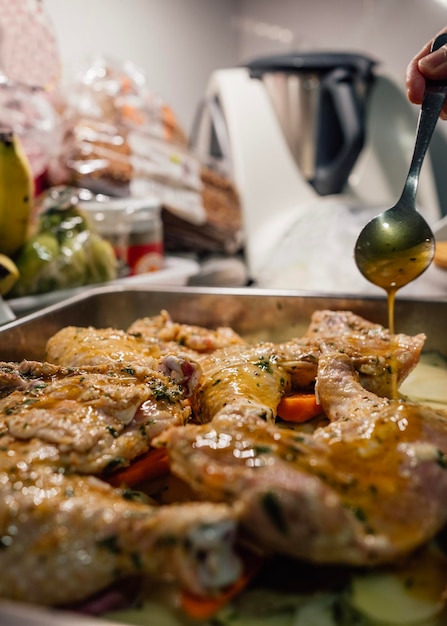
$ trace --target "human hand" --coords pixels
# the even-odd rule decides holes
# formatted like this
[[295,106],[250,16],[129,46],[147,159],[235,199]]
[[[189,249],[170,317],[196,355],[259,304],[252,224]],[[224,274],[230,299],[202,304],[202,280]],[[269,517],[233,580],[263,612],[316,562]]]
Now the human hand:
[[[447,44],[432,53],[431,48],[433,40],[429,40],[422,49],[411,61],[407,67],[406,78],[407,95],[410,102],[421,105],[425,89],[425,80],[447,80]],[[447,120],[447,101],[443,107],[440,115],[441,119]],[[444,27],[436,36],[447,32],[447,27]]]

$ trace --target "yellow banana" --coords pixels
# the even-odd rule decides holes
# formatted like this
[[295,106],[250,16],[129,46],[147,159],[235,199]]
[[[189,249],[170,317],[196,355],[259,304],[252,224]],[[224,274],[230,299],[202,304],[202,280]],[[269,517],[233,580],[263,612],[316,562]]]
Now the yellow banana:
[[6,295],[12,288],[15,284],[19,278],[19,270],[17,266],[14,261],[4,254],[0,254],[0,296]]
[[0,129],[0,253],[8,255],[14,255],[26,241],[30,222],[33,202],[33,177],[28,159],[24,151],[19,138],[13,131]]

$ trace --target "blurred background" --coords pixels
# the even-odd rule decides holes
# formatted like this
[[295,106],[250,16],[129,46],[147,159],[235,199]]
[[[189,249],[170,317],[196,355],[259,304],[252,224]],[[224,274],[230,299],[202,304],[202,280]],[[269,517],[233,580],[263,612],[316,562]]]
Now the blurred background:
[[442,0],[158,0],[50,0],[44,1],[55,28],[59,43],[64,75],[74,72],[94,54],[104,52],[123,59],[129,59],[145,69],[150,86],[168,101],[177,113],[184,128],[191,129],[198,101],[202,95],[212,71],[248,61],[258,56],[301,50],[334,50],[366,53],[372,55],[403,89],[407,63],[431,37],[447,23],[447,2]]
[[[381,293],[361,276],[352,257],[357,234],[370,218],[395,203],[401,192],[413,151],[419,108],[406,100],[405,73],[409,61],[447,22],[447,0],[163,0],[0,0],[1,64],[4,76],[0,91],[0,123],[16,130],[31,162],[36,185],[36,208],[31,222],[38,237],[48,225],[41,215],[75,205],[87,217],[92,231],[113,246],[114,259],[103,245],[92,272],[85,269],[84,251],[78,257],[79,271],[73,272],[75,255],[62,240],[60,224],[51,234],[55,257],[48,264],[33,239],[13,255],[20,277],[7,296],[16,312],[28,311],[66,296],[71,289],[113,280],[238,287],[249,285],[329,293]],[[447,123],[439,122],[421,173],[417,203],[439,240],[447,241]],[[402,295],[437,296],[447,294],[446,271],[433,264],[421,278],[401,290]]]

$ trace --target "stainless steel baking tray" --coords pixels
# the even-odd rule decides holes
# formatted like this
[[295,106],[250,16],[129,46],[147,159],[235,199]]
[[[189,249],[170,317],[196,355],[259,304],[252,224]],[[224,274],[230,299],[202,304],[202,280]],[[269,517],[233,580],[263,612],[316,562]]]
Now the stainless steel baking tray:
[[[162,309],[167,309],[175,321],[214,327],[227,324],[245,336],[259,339],[282,340],[301,334],[308,324],[312,312],[317,309],[350,310],[372,321],[388,325],[386,298],[314,294],[291,291],[279,291],[250,289],[227,289],[182,287],[130,288],[120,290],[106,287],[86,292],[0,327],[0,360],[43,359],[47,338],[66,325],[127,328],[136,318],[157,314]],[[447,299],[437,300],[398,299],[395,308],[396,331],[412,334],[423,332],[427,334],[426,351],[436,350],[447,357]],[[109,622],[76,616],[69,614],[0,601],[0,623],[5,626],[27,624],[38,626],[58,625],[62,626],[104,624]]]
[[[305,329],[314,310],[328,308],[336,310],[348,309],[370,320],[384,325],[388,324],[386,298],[331,295],[305,292],[264,290],[247,288],[238,289],[178,287],[139,287],[120,289],[104,287],[92,290],[3,325],[0,329],[0,360],[43,359],[47,339],[58,330],[67,325],[126,328],[137,318],[156,314],[162,309],[167,309],[175,321],[214,327],[221,325],[229,325],[244,336],[275,340],[282,340],[298,335]],[[425,350],[436,350],[447,355],[447,298],[438,300],[424,299],[397,299],[395,309],[395,331],[411,334],[425,332],[427,336]]]

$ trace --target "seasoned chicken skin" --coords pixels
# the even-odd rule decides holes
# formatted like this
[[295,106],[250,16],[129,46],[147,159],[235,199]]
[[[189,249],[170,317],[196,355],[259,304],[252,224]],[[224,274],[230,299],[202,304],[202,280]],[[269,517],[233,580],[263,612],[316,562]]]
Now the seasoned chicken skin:
[[128,334],[124,331],[111,328],[99,329],[92,327],[84,327],[67,326],[48,339],[45,357],[47,361],[56,364],[74,367],[89,365],[117,364],[134,366],[138,365],[153,368],[161,353],[159,345],[155,343],[144,342],[137,336]]
[[163,310],[159,316],[147,317],[136,320],[128,329],[128,333],[140,338],[148,343],[156,342],[167,347],[174,352],[179,347],[201,353],[208,353],[226,346],[235,344],[240,345],[246,343],[231,327],[220,327],[216,329],[210,329],[196,325],[182,324],[174,322],[167,311]]
[[[215,411],[213,398],[222,398],[226,404],[230,404],[229,390],[239,388],[238,397],[259,404],[253,397],[262,387],[274,392],[266,407],[259,409],[267,415],[274,415],[280,398],[289,388],[300,389],[314,386],[321,342],[329,342],[352,357],[365,387],[383,396],[392,396],[392,379],[390,372],[393,367],[397,370],[397,384],[401,383],[418,362],[425,339],[423,333],[412,337],[402,334],[394,335],[392,344],[388,331],[378,324],[374,324],[348,311],[315,311],[305,336],[282,344],[265,342],[255,346],[249,345],[231,329],[226,327],[215,330],[173,322],[165,310],[157,316],[139,319],[129,327],[128,332],[106,329],[66,327],[48,340],[46,357],[49,362],[70,366],[116,363],[156,367],[165,373],[173,374],[189,395],[193,394],[198,375],[198,362],[204,373],[196,395],[195,408],[199,420],[206,421]],[[262,386],[259,379],[263,364],[266,371],[272,369],[278,373],[278,380],[268,380],[264,375]],[[221,370],[229,376],[225,387]]]
[[256,411],[238,410],[233,403],[228,411],[222,409],[209,423],[199,426],[189,425],[180,431],[172,429],[160,438],[160,445],[167,445],[172,470],[204,497],[216,500],[242,503],[244,512],[241,520],[248,535],[267,551],[277,552],[318,562],[347,563],[364,565],[390,561],[424,543],[447,522],[447,413],[415,404],[382,398],[364,389],[349,357],[337,350],[322,347],[318,368],[317,389],[322,407],[332,422],[311,434],[275,426],[264,421]]
[[393,397],[393,377],[389,374],[395,369],[397,386],[399,386],[417,364],[426,338],[423,333],[412,336],[401,333],[390,336],[389,330],[379,324],[373,323],[349,311],[341,311],[322,310],[313,312],[310,324],[304,337],[312,341],[317,341],[318,345],[325,343],[341,350],[350,356],[360,376],[360,381],[365,388],[381,396]]
[[[218,590],[237,579],[240,573],[240,563],[233,550],[237,516],[235,511],[224,504],[194,503],[157,507],[131,500],[96,478],[66,474],[49,465],[40,463],[36,446],[19,442],[9,447],[9,455],[0,455],[0,597],[45,605],[61,605],[83,600],[114,582],[130,575],[148,575],[159,580],[175,580],[192,592],[205,594]],[[34,452],[30,448],[35,448],[34,462],[28,462]]]
[[322,311],[315,313],[305,336],[280,344],[265,342],[255,345],[231,345],[202,356],[199,361],[202,374],[192,397],[192,404],[198,421],[206,422],[221,414],[235,412],[253,414],[269,419],[275,419],[277,406],[283,395],[292,390],[305,390],[314,387],[322,345],[329,344],[337,350],[350,356],[364,387],[382,396],[391,396],[392,384],[391,368],[396,366],[398,383],[402,382],[419,360],[425,338],[423,334],[412,337],[403,334],[395,335],[392,343],[388,332],[382,326],[368,322],[349,312]]
[[98,365],[114,363],[134,366],[138,365],[153,368],[162,356],[181,354],[187,355],[192,358],[202,353],[209,353],[216,349],[235,344],[240,345],[245,343],[241,337],[230,328],[224,327],[213,330],[198,326],[175,323],[166,311],[162,311],[158,316],[142,318],[134,322],[127,331],[110,328],[78,327],[72,326],[64,327],[47,341],[45,359],[52,363],[75,367],[86,365]]
[[[213,330],[173,323],[167,313],[137,321],[126,331],[68,327],[48,341],[48,362],[0,363],[0,543],[0,597],[56,605],[79,601],[125,576],[143,572],[158,577],[170,576],[196,593],[211,593],[235,581],[241,569],[233,548],[240,521],[247,536],[265,550],[318,561],[366,564],[389,560],[415,547],[433,535],[447,519],[447,447],[444,414],[386,398],[390,391],[390,368],[397,366],[399,382],[417,362],[425,337],[395,336],[393,347],[397,356],[392,360],[390,338],[384,329],[346,312],[317,312],[305,336],[279,345],[267,342],[250,346],[229,328]],[[155,443],[168,449],[172,470],[208,501],[156,507],[132,500],[97,477],[126,465]],[[312,388],[316,384],[321,404],[332,423],[309,434],[275,426],[276,408],[283,395],[291,390]],[[191,416],[191,406],[199,425],[186,424]]]
[[179,386],[159,372],[137,367],[133,369],[109,366],[66,368],[46,363],[0,364],[0,379],[6,382],[9,394],[0,400],[0,572],[0,597],[52,605],[78,601],[131,574],[148,574],[161,579],[168,575],[196,593],[209,593],[234,581],[239,576],[240,564],[232,547],[238,522],[236,509],[223,504],[194,503],[165,507],[156,507],[134,501],[90,474],[104,474],[129,463],[149,448],[151,438],[168,425],[183,425],[190,412]]
[[132,369],[113,366],[105,366],[77,368],[65,368],[51,364],[25,361],[15,367],[10,364],[0,364],[0,377],[8,378],[11,389],[14,378],[17,389],[0,401],[0,436],[23,440],[38,439],[42,444],[42,452],[52,463],[57,455],[57,462],[70,471],[97,474],[117,469],[148,450],[152,439],[170,425],[183,425],[190,416],[190,407],[186,404],[181,388],[169,378],[158,372],[138,367]]
[[[0,454],[0,568],[0,597],[51,605],[59,605],[83,600],[112,583],[130,575],[148,574],[159,579],[170,577],[197,594],[212,593],[234,582],[240,574],[241,565],[234,548],[238,517],[237,507],[219,503],[190,503],[166,506],[153,506],[132,500],[95,476],[104,476],[126,465],[149,449],[151,440],[168,426],[181,426],[190,418],[191,408],[184,398],[193,391],[198,375],[198,365],[182,357],[185,328],[172,324],[162,315],[163,326],[172,326],[169,340],[143,341],[140,335],[117,330],[66,327],[48,341],[48,355],[53,362],[0,363],[0,436],[2,444]],[[191,328],[196,338],[192,343],[195,347],[209,351],[214,345],[236,340],[231,332]]]

